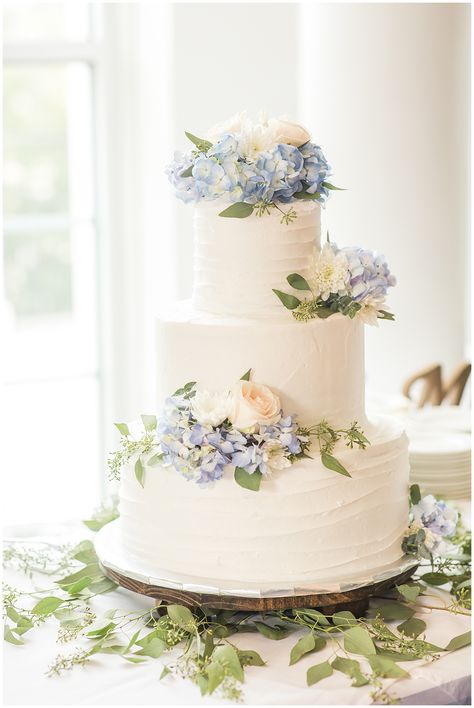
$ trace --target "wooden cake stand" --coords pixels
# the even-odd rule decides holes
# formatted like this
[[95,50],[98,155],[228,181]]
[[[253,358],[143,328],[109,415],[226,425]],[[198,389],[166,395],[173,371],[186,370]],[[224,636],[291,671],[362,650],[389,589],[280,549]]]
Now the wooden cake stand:
[[252,611],[256,612],[275,611],[300,608],[304,607],[317,609],[328,615],[341,611],[350,611],[357,617],[363,616],[368,609],[370,597],[382,594],[394,587],[409,580],[416,569],[415,565],[392,577],[366,586],[343,592],[269,597],[248,597],[233,595],[224,595],[200,593],[163,587],[143,582],[111,569],[104,565],[103,569],[107,576],[122,587],[132,591],[155,599],[157,605],[166,604],[178,604],[193,608],[205,607],[218,610]]

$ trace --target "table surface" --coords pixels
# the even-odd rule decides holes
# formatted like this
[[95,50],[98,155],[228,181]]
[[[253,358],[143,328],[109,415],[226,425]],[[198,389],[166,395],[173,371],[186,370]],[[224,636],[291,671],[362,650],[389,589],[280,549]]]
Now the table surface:
[[[17,646],[4,642],[4,705],[147,705],[162,704],[185,705],[221,705],[226,703],[216,697],[201,697],[198,688],[189,682],[172,676],[158,680],[165,661],[155,660],[142,664],[131,664],[116,656],[98,654],[84,667],[77,667],[59,677],[47,678],[45,671],[59,653],[70,653],[78,646],[87,646],[87,642],[76,641],[66,644],[56,644],[57,626],[56,622],[48,622],[40,628],[25,635],[25,646]],[[256,650],[268,664],[264,667],[247,667],[245,672],[244,699],[246,704],[305,705],[367,705],[371,703],[369,687],[352,688],[348,678],[339,672],[311,688],[306,687],[306,669],[330,656],[331,649],[320,650],[316,661],[314,656],[303,657],[295,666],[288,666],[290,651],[300,634],[295,632],[281,641],[270,641],[259,634],[238,634],[233,640],[239,648]],[[386,679],[383,684],[406,705],[455,705],[470,704],[470,648],[466,647],[432,662],[417,661],[403,664],[412,676],[408,679]],[[422,617],[427,623],[427,641],[443,646],[454,636],[466,632],[470,627],[470,617],[447,612],[426,610]],[[153,605],[150,599],[120,588],[112,593],[94,598],[93,610],[99,615],[111,607],[135,610]],[[5,581],[17,588],[32,589],[30,580],[15,570],[7,569],[4,574]],[[89,533],[71,527],[60,539],[64,542],[88,537]],[[52,587],[51,577],[35,576],[37,587]],[[446,600],[449,596],[436,588],[433,593]],[[30,535],[27,531],[20,536]]]

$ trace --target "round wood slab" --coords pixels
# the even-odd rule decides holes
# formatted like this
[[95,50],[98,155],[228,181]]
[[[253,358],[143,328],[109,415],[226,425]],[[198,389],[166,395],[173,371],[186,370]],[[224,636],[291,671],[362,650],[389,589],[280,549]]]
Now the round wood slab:
[[356,616],[361,616],[367,611],[371,595],[380,595],[392,588],[409,580],[414,573],[417,566],[413,566],[392,577],[366,586],[343,592],[281,596],[277,597],[249,597],[200,593],[163,587],[134,579],[112,569],[102,565],[105,574],[116,583],[129,590],[155,599],[157,604],[180,604],[191,608],[206,607],[218,610],[252,611],[259,612],[301,608],[302,607],[319,609],[326,614],[332,614],[342,610],[350,611]]

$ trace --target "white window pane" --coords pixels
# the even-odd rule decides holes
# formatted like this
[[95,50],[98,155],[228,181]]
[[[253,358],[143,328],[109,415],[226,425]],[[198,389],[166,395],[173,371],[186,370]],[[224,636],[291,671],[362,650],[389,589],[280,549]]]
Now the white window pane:
[[54,40],[62,40],[83,41],[88,38],[90,31],[90,18],[91,4],[77,0],[73,2],[20,2],[16,0],[12,0],[3,3],[4,40],[9,43]]
[[99,451],[98,389],[96,380],[90,376],[85,378],[67,381],[27,382],[4,387],[5,405],[11,424],[9,431],[8,445],[4,446],[3,456],[4,482],[3,498],[9,500],[3,511],[6,524],[87,518],[100,498],[101,469]]

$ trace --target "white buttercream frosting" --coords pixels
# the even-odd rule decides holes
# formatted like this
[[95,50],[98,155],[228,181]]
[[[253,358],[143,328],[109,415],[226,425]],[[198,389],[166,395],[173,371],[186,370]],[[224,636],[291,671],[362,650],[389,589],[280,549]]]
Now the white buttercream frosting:
[[314,265],[314,256],[320,242],[320,205],[314,202],[298,202],[280,205],[285,212],[292,208],[297,212],[297,218],[289,224],[280,224],[282,215],[278,210],[272,208],[270,213],[260,217],[255,214],[243,219],[219,217],[218,213],[224,209],[226,204],[211,202],[201,204],[195,208],[194,227],[195,247],[193,304],[198,309],[213,313],[236,315],[265,315],[280,312],[283,307],[271,289],[293,292],[286,280],[288,275],[295,272],[307,278],[311,276]]
[[316,451],[313,460],[301,460],[262,483],[259,493],[246,490],[235,484],[230,468],[222,479],[204,488],[187,481],[172,468],[146,467],[144,489],[138,484],[131,464],[124,470],[120,493],[120,527],[125,552],[161,577],[167,574],[180,573],[218,581],[236,581],[236,588],[254,582],[295,583],[345,580],[402,558],[401,544],[408,514],[408,475],[407,440],[398,425],[384,418],[372,426],[372,444],[366,451],[350,450],[341,445],[336,454],[351,472],[351,479],[323,468]]
[[181,302],[174,306],[157,321],[157,360],[159,368],[157,399],[160,407],[167,396],[188,381],[197,381],[200,387],[212,390],[228,390],[251,367],[253,380],[268,385],[279,397],[285,414],[296,413],[301,424],[316,424],[325,417],[335,427],[343,427],[356,420],[364,427],[366,423],[364,404],[364,332],[362,323],[339,314],[324,320],[316,319],[306,323],[296,322],[285,308],[266,320],[218,316],[194,311],[190,302]]

